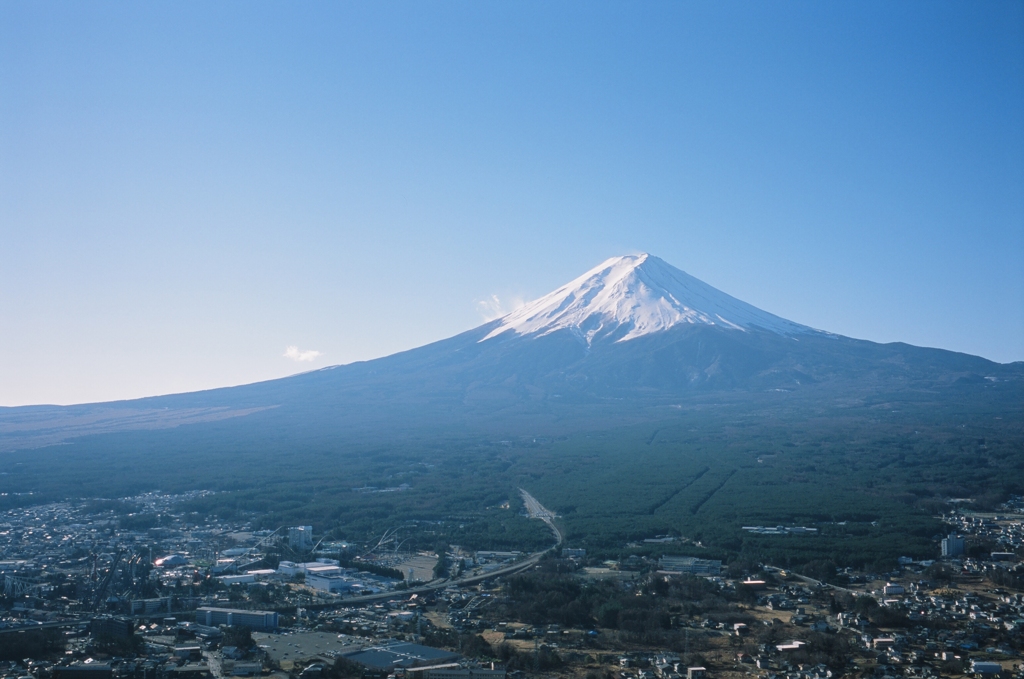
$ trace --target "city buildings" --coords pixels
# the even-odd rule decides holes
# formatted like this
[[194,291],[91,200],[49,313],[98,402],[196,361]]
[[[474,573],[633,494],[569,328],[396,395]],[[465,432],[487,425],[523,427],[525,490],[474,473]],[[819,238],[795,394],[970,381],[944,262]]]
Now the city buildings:
[[260,611],[207,607],[201,607],[196,610],[196,622],[201,625],[210,626],[224,625],[235,626],[244,626],[254,630],[270,630],[278,628],[278,613],[269,611]]
[[964,554],[965,548],[965,540],[953,533],[941,540],[941,555],[946,558],[955,557]]

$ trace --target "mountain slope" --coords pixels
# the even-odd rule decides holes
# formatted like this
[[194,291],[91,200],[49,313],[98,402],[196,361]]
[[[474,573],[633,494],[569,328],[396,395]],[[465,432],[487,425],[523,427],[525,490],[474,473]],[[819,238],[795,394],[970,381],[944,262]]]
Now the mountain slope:
[[[1001,365],[973,356],[900,344],[878,344],[817,331],[753,308],[649,256],[616,258],[515,313],[448,339],[383,358],[245,386],[115,403],[0,409],[0,450],[6,450],[0,481],[0,509],[77,497],[125,498],[143,492],[213,491],[182,506],[197,521],[244,520],[261,529],[304,524],[346,540],[373,542],[398,526],[416,550],[447,542],[475,549],[538,549],[548,544],[548,533],[515,512],[522,487],[556,511],[568,543],[610,559],[632,540],[669,534],[686,536],[719,557],[794,564],[828,561],[880,571],[895,566],[897,556],[932,557],[946,499],[970,497],[993,509],[1009,495],[1024,493],[1024,364]],[[820,526],[817,537],[751,537],[743,525]]]
[[1002,365],[964,354],[901,344],[883,345],[826,333],[777,317],[734,298],[649,255],[612,258],[568,284],[509,315],[449,339],[387,357],[245,386],[104,404],[0,409],[0,451],[48,445],[84,435],[216,423],[223,432],[261,425],[285,436],[348,436],[354,432],[444,430],[450,427],[502,431],[515,424],[564,428],[598,426],[614,417],[646,418],[669,404],[715,400],[763,400],[765,394],[789,394],[787,403],[819,404],[854,399],[929,398],[955,401],[979,398],[1023,402],[1024,364]]

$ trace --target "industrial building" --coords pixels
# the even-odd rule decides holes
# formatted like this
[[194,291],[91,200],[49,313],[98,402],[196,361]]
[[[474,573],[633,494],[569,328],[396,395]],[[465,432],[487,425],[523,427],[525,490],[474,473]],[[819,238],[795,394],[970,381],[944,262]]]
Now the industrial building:
[[93,637],[110,638],[131,638],[134,634],[134,623],[131,618],[120,616],[101,615],[93,618],[90,624],[90,632]]
[[504,667],[492,664],[488,667],[463,667],[457,663],[444,664],[406,669],[406,674],[413,679],[504,679],[507,673]]
[[357,652],[346,654],[345,658],[369,668],[389,672],[399,667],[406,668],[427,665],[436,665],[450,662],[460,659],[459,654],[408,642],[391,641],[383,645],[365,648]]
[[306,576],[305,584],[317,590],[332,593],[345,593],[351,591],[355,583],[352,579],[336,573],[326,574],[311,573]]
[[254,630],[269,630],[278,628],[278,612],[229,609],[206,607],[201,607],[196,610],[196,622],[201,625],[210,626],[224,625],[249,627]]
[[721,560],[710,560],[693,557],[675,556],[663,556],[659,562],[660,570],[676,573],[684,573],[698,575],[719,575],[721,570]]
[[287,576],[294,576],[300,574],[308,575],[311,573],[315,573],[323,575],[336,574],[340,574],[342,571],[337,560],[324,558],[311,562],[298,563],[290,561],[281,561],[278,566],[277,573]]

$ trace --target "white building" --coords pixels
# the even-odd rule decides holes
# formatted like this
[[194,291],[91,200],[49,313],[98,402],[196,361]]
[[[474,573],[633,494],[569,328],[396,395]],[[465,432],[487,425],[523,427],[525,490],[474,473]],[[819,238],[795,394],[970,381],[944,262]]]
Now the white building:
[[307,574],[306,579],[306,584],[311,587],[319,591],[341,594],[351,591],[356,583],[350,578],[337,574],[326,575],[314,574]]
[[277,571],[280,575],[290,576],[297,575],[301,573],[307,575],[311,573],[328,574],[341,572],[338,561],[324,558],[311,562],[296,563],[289,561],[280,561]]
[[952,533],[941,541],[941,555],[944,557],[954,557],[964,554],[965,548],[965,539]]
[[344,571],[339,566],[319,564],[317,566],[307,567],[305,569],[305,573],[307,578],[314,575],[321,576],[337,576],[342,575]]
[[292,549],[305,550],[309,550],[313,548],[312,530],[312,526],[298,526],[288,528],[288,535],[289,545]]

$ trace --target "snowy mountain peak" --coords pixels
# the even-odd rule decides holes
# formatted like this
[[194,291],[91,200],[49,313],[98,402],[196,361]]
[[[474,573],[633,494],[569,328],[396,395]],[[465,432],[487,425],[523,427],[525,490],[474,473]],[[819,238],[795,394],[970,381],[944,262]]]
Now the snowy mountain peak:
[[481,342],[513,330],[518,335],[542,336],[559,330],[570,330],[589,346],[594,339],[614,334],[618,343],[685,324],[706,324],[739,331],[758,328],[785,335],[815,331],[809,327],[794,323],[754,307],[710,286],[654,256],[645,253],[611,258],[567,284],[503,317],[498,325]]

